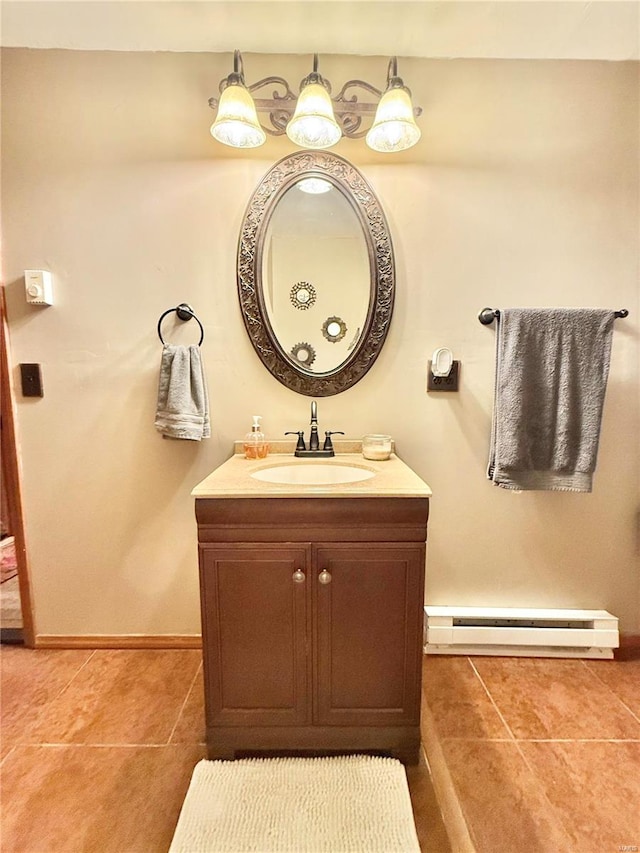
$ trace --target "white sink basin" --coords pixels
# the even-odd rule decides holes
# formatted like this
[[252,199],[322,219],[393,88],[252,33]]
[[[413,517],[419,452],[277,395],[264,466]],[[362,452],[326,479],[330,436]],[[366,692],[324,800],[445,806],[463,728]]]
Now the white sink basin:
[[251,477],[260,481],[278,484],[303,485],[331,485],[358,482],[366,480],[375,476],[375,472],[362,468],[336,464],[302,464],[296,464],[275,466],[258,470],[252,473]]

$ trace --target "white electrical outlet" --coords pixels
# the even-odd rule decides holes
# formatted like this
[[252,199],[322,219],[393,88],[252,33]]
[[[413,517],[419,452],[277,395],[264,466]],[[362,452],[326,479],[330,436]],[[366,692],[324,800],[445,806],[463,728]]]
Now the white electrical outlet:
[[31,304],[48,305],[53,305],[53,297],[52,276],[49,271],[41,270],[24,270],[26,302]]

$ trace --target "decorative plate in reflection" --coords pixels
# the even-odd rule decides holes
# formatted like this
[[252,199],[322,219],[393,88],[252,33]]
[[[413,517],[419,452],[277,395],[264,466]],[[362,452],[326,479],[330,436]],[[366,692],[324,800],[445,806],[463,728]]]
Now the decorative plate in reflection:
[[293,347],[290,353],[294,359],[306,366],[310,366],[314,361],[316,357],[316,350],[308,343],[304,342],[300,342]]
[[293,286],[290,292],[290,300],[295,307],[301,310],[307,310],[316,300],[316,292],[314,286],[307,282],[300,281]]
[[328,340],[333,343],[340,341],[345,336],[347,329],[346,323],[339,317],[335,316],[332,316],[327,318],[322,327],[323,336]]

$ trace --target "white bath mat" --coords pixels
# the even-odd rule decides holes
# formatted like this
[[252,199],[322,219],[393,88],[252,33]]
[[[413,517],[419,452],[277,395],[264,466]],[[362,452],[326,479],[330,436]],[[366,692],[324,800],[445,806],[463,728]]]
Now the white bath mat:
[[201,761],[197,764],[183,805],[169,853],[271,853],[276,850],[297,853],[397,853],[420,853],[405,772],[401,763],[393,759],[355,755],[331,758],[296,758],[246,759],[234,761]]

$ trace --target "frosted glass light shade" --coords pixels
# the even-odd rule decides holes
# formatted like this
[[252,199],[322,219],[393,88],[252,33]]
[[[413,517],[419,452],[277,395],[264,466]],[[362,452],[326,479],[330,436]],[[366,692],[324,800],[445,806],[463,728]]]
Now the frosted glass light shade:
[[378,105],[374,122],[366,137],[366,144],[374,150],[382,152],[397,152],[411,147],[417,143],[421,136],[421,132],[415,121],[411,99],[409,94],[404,88],[396,87],[390,89],[384,93]]
[[294,115],[288,123],[286,129],[286,133],[290,140],[301,147],[312,149],[320,149],[327,148],[337,143],[341,137],[342,132],[334,117],[332,103],[328,92],[320,83],[309,83],[302,90],[298,98]]
[[250,93],[242,84],[233,84],[227,86],[222,92],[219,103],[217,117],[211,128],[211,134],[219,142],[237,148],[253,148],[262,145],[266,140],[266,134],[259,124],[254,103]]

